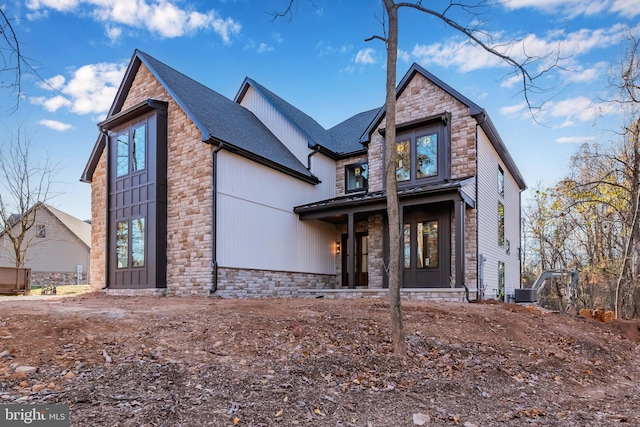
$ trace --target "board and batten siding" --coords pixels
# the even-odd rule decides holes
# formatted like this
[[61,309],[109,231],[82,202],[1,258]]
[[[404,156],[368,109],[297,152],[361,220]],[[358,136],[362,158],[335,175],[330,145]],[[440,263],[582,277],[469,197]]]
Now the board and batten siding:
[[241,105],[251,111],[286,147],[302,164],[306,165],[308,153],[310,152],[308,145],[307,138],[303,135],[290,123],[288,119],[284,116],[257,92],[253,87],[249,87],[241,101]]
[[[38,209],[34,226],[27,233],[25,241],[32,241],[27,251],[27,261],[24,267],[31,268],[32,273],[75,273],[78,265],[82,265],[83,274],[89,275],[90,250],[83,242],[49,212],[45,209]],[[0,267],[15,267],[14,263],[8,252],[13,249],[7,236],[2,236],[0,244]],[[35,237],[36,225],[45,225],[45,237],[41,238]]]
[[[320,221],[300,221],[292,207],[327,197],[320,185],[313,185],[229,152],[223,150],[218,153],[217,230],[217,258],[220,267],[258,269],[325,274],[335,273],[334,238],[334,226]],[[324,155],[316,154],[318,164],[325,163],[322,168],[334,173],[335,165],[329,165]]]
[[[495,298],[498,290],[498,266],[500,260],[505,263],[505,295],[514,294],[514,289],[520,287],[520,262],[518,258],[520,243],[520,190],[514,178],[501,160],[495,149],[482,129],[478,126],[478,150],[478,186],[477,203],[478,225],[478,255],[485,255],[484,273],[485,298]],[[498,202],[503,203],[505,211],[505,246],[501,247],[498,243]],[[498,191],[498,170],[500,166],[504,172],[504,197]],[[506,250],[506,241],[510,241],[510,254]]]

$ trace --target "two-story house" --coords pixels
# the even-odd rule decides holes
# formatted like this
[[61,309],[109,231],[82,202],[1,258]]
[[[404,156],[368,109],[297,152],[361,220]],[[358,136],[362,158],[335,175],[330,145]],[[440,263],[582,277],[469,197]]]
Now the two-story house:
[[[360,113],[328,129],[252,79],[246,78],[232,101],[142,52],[135,51],[107,118],[98,125],[101,131],[81,179],[92,185],[92,284],[95,289],[106,288],[109,293],[157,293],[235,296],[277,296],[315,293],[356,295],[381,292],[387,284],[385,269],[388,251],[384,181],[385,110],[380,108]],[[425,298],[462,300],[465,288],[488,298],[511,292],[520,284],[520,193],[526,186],[498,133],[484,110],[415,63],[397,86],[396,165],[404,245],[403,290]]]
[[38,285],[57,284],[55,285],[82,284],[88,283],[90,279],[89,269],[91,246],[91,225],[83,221],[44,203],[37,203],[21,217],[17,213],[7,230],[0,230],[0,267],[15,267],[15,251],[9,235],[18,236],[25,225],[30,225],[22,241],[22,249],[25,250],[24,267],[31,269],[31,285]]

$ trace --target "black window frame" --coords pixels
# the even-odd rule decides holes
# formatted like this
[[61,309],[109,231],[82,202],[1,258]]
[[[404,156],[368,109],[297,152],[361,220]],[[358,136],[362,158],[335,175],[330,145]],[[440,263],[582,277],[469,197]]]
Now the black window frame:
[[[451,131],[450,127],[451,119],[451,114],[446,111],[442,113],[399,125],[396,129],[396,139],[394,145],[409,137],[411,139],[410,143],[411,175],[409,180],[401,181],[397,181],[398,188],[403,188],[440,182],[445,181],[451,178]],[[419,137],[435,133],[434,130],[437,131],[438,138],[437,155],[438,174],[436,175],[423,178],[416,178],[416,163],[417,159],[416,146],[416,142]],[[386,129],[380,129],[379,132],[382,136],[386,136]]]
[[[148,116],[134,121],[114,131],[119,141],[121,135],[127,135],[127,173],[120,173],[119,164],[116,164],[116,175],[118,178],[143,172],[148,166],[148,156],[149,132]],[[136,156],[136,147],[138,147],[135,131],[141,128],[143,125],[144,127],[143,154],[142,164],[141,168],[137,163],[134,164]],[[117,155],[120,155],[119,150]],[[120,147],[118,144],[118,151]]]
[[499,194],[504,197],[505,193],[505,177],[503,168],[500,166],[498,166],[497,182],[497,186],[498,194]]
[[[368,166],[368,162],[363,161],[361,162],[353,163],[345,166],[345,193],[352,193],[366,191],[368,190],[368,173],[369,171]],[[350,173],[349,175],[350,170],[354,170],[359,167],[365,169],[366,175],[360,175],[363,176],[363,188],[349,188],[350,178]]]
[[505,205],[499,201],[498,204],[498,246],[504,249],[506,240],[505,237]]

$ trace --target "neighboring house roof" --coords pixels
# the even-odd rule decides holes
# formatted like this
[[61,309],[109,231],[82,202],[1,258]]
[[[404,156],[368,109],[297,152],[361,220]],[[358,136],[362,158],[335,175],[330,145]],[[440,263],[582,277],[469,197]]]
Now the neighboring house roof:
[[[413,78],[416,73],[420,73],[424,77],[460,102],[468,107],[470,116],[474,118],[482,129],[486,133],[495,149],[507,168],[513,176],[521,190],[526,189],[526,184],[521,174],[514,161],[508,152],[505,145],[489,117],[488,113],[482,108],[429,72],[418,64],[414,63],[406,73],[396,89],[396,98],[400,96],[404,90]],[[360,142],[364,144],[368,144],[371,134],[380,124],[386,113],[385,107],[383,106],[361,137]]]
[[[38,203],[24,214],[28,215],[35,209],[44,209],[47,211],[84,244],[89,250],[91,247],[91,225],[86,222],[74,217],[51,206],[43,203]],[[20,217],[20,214],[12,214],[11,217],[16,218],[12,226],[16,225]],[[0,236],[5,233],[0,231]]]
[[70,215],[44,203],[43,207],[46,209],[68,229],[72,233],[77,237],[89,248],[91,248],[91,224]]
[[[143,63],[199,129],[202,135],[202,141],[218,145],[222,144],[223,148],[282,171],[316,185],[319,181],[252,112],[227,98],[144,53],[136,49],[130,63],[113,105],[109,111],[108,118],[121,112],[122,107],[140,64]],[[106,143],[105,136],[101,135],[96,143],[94,150],[81,179],[85,181],[91,181],[98,160]]]
[[252,79],[246,78],[235,98],[236,103],[241,102],[249,87],[252,87],[278,111],[306,138],[309,148],[314,148],[318,146],[324,148],[323,152],[333,158],[338,158],[342,156],[364,150],[364,146],[359,141],[362,134],[375,116],[379,109],[372,110],[360,113],[350,118],[328,130],[323,127],[312,118]]

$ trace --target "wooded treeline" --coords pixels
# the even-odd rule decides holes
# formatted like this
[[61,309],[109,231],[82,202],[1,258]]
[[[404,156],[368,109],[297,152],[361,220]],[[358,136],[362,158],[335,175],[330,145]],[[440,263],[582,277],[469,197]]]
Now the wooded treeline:
[[[550,188],[533,188],[533,197],[523,211],[522,220],[523,242],[523,279],[531,285],[541,270],[565,268],[580,270],[580,277],[577,293],[577,308],[604,308],[616,311],[618,317],[640,317],[640,233],[638,209],[640,198],[640,63],[640,39],[629,35],[627,49],[624,57],[612,73],[611,86],[617,93],[616,98],[607,101],[620,108],[621,128],[612,133],[612,140],[581,145],[571,159],[567,175]],[[560,297],[565,284],[552,282],[541,294],[540,302],[555,309],[562,309],[567,300]]]

